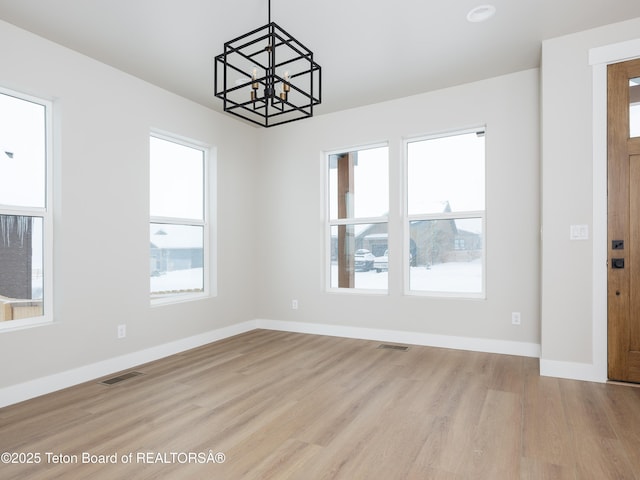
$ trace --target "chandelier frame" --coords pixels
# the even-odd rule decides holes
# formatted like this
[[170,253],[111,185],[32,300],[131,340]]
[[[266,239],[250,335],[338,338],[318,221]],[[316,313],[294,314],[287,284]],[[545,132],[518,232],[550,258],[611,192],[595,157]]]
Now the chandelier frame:
[[271,22],[269,1],[269,23],[225,43],[224,52],[216,56],[214,65],[215,96],[222,100],[224,111],[264,127],[270,127],[287,123],[313,116],[315,106],[321,103],[321,66],[314,61],[313,52],[274,22]]

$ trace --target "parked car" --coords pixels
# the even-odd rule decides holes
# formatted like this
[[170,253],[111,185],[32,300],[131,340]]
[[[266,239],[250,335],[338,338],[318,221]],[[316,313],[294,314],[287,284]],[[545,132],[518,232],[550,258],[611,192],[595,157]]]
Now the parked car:
[[375,257],[369,250],[365,249],[358,249],[355,253],[355,271],[368,271],[373,269],[374,265],[374,261]]
[[[379,273],[384,271],[388,271],[388,248],[381,257],[375,257],[374,262],[373,268]],[[411,266],[415,266],[414,257],[410,252],[409,259],[409,263]]]
[[385,250],[384,255],[379,257],[375,257],[374,262],[373,268],[379,273],[384,271],[388,271],[388,250]]

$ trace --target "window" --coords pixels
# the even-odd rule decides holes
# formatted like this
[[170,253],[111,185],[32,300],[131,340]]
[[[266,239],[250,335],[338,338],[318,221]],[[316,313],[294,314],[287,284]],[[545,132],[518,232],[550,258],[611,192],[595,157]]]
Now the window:
[[50,151],[51,103],[5,90],[0,90],[0,330],[42,323],[51,319],[51,277],[52,253],[49,174]]
[[150,291],[153,304],[186,299],[208,293],[208,272],[207,265],[208,251],[207,196],[207,153],[204,147],[153,134],[150,138]]
[[410,140],[406,142],[407,163],[407,198],[409,254],[408,283],[410,292],[422,292],[434,295],[484,297],[485,193],[485,141],[484,128],[447,135]]
[[328,175],[329,213],[329,260],[328,265],[329,289],[360,289],[376,291],[386,291],[388,287],[386,260],[388,225],[389,195],[388,146],[375,146],[358,150],[327,154]]
[[630,132],[629,134],[631,138],[640,137],[640,77],[629,79],[629,116]]

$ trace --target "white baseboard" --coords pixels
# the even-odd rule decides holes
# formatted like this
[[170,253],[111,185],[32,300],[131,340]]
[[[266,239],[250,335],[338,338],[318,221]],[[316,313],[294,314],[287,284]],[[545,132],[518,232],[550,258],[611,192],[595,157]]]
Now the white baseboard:
[[534,343],[440,335],[424,333],[298,322],[258,319],[233,325],[106,360],[0,389],[0,408],[89,381],[213,342],[256,329],[264,329],[388,342],[504,354],[539,358],[540,354],[540,345]]
[[379,341],[462,350],[513,355],[540,358],[540,345],[527,342],[520,342],[490,339],[441,335],[417,332],[413,332],[334,325],[281,321],[262,319],[257,319],[257,328],[303,333]]
[[149,362],[249,331],[256,329],[256,321],[248,321],[226,327],[221,328],[197,335],[95,363],[0,389],[0,408],[95,379]]
[[540,376],[546,376],[601,383],[607,382],[607,378],[606,365],[604,369],[596,365],[592,364],[558,361],[552,360],[540,359]]

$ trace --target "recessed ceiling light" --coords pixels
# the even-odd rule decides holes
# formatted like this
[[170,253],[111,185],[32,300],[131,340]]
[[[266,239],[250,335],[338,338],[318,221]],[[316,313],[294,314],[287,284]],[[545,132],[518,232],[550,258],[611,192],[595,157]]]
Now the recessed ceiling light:
[[469,11],[467,15],[467,19],[469,22],[476,23],[485,21],[494,16],[496,12],[495,6],[486,4],[478,6]]

